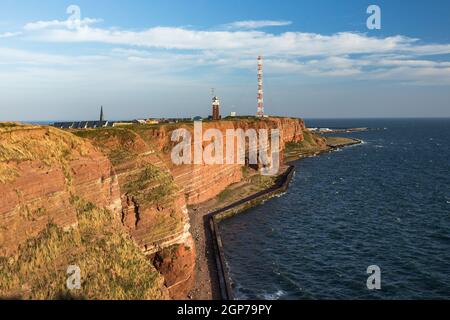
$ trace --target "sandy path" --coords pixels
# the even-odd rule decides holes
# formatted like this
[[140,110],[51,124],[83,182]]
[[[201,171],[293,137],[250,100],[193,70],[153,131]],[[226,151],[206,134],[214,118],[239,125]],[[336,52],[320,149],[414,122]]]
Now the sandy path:
[[214,252],[213,243],[209,226],[209,214],[213,209],[212,203],[217,201],[212,200],[200,206],[194,207],[189,209],[189,213],[191,226],[191,233],[195,241],[197,254],[195,271],[196,277],[195,283],[193,288],[190,292],[188,297],[191,299],[200,300],[220,300],[221,298]]

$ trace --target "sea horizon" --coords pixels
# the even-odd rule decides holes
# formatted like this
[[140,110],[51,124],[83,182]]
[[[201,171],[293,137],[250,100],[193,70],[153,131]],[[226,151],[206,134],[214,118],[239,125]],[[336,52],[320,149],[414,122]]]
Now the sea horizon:
[[[450,119],[450,116],[406,116],[386,117],[335,117],[313,117],[291,116],[280,116],[282,117],[295,118],[299,118],[305,120],[305,122],[313,120],[371,120],[410,119]],[[72,122],[95,121],[99,120],[91,119],[89,120],[4,120],[0,121],[0,122],[17,122],[27,124],[50,124],[60,122]],[[140,118],[128,119],[104,119],[107,121],[132,121],[138,119],[148,119],[145,117]],[[155,119],[169,118],[174,119],[185,119],[190,117],[183,117],[152,117]],[[255,115],[240,115],[237,117],[252,117]],[[272,116],[279,117],[278,115],[274,115]]]

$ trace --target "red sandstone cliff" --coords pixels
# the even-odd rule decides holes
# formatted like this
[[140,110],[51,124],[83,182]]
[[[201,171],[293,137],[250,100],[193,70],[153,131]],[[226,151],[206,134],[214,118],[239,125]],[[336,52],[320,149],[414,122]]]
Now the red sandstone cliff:
[[[4,126],[1,130],[0,161],[0,192],[4,195],[0,200],[0,256],[11,254],[28,239],[36,237],[50,221],[64,228],[68,228],[77,224],[75,209],[69,200],[74,194],[100,207],[108,208],[118,215],[123,225],[137,244],[164,277],[164,283],[172,298],[184,298],[194,282],[195,247],[190,232],[186,205],[199,203],[214,197],[230,185],[242,179],[242,165],[188,165],[174,166],[169,155],[175,143],[170,140],[172,131],[182,127],[192,132],[193,124],[175,124],[177,125],[139,126],[79,131],[74,134],[47,127]],[[303,141],[304,120],[287,118],[266,118],[262,119],[238,119],[203,123],[203,131],[212,128],[218,129],[224,134],[227,129],[280,129],[280,149],[284,149],[285,143]]]
[[9,255],[28,239],[37,236],[50,221],[64,228],[69,228],[77,224],[75,209],[70,200],[71,195],[76,195],[101,207],[105,207],[119,214],[121,208],[119,186],[118,182],[108,158],[89,144],[69,133],[47,127],[14,126],[0,128],[0,195],[0,255]]
[[[231,165],[226,164],[220,165],[182,165],[176,166],[172,164],[170,151],[176,143],[171,141],[171,135],[173,130],[183,128],[193,132],[193,124],[178,124],[176,125],[166,125],[155,127],[150,127],[144,130],[139,130],[139,134],[147,141],[152,144],[155,150],[170,170],[188,205],[200,203],[212,198],[217,195],[228,186],[241,180],[242,178],[242,165],[237,164]],[[226,129],[243,129],[244,131],[248,129],[280,129],[280,149],[284,150],[286,142],[298,142],[303,140],[303,133],[305,126],[303,119],[285,118],[278,118],[272,117],[258,120],[256,119],[238,119],[209,122],[203,122],[203,133],[211,128],[219,129],[225,137]],[[284,152],[280,152],[281,157]],[[209,143],[203,143],[204,146]]]
[[[121,191],[122,215],[122,222],[141,249],[151,260],[155,260],[155,265],[164,277],[166,286],[172,298],[185,298],[194,280],[195,248],[189,229],[190,228],[185,199],[180,193],[179,189],[165,163],[159,156],[152,143],[134,130],[126,128],[113,128],[101,130],[79,131],[75,133],[89,140],[110,158],[112,162],[117,175]],[[160,260],[163,250],[172,254],[172,257],[166,257]]]

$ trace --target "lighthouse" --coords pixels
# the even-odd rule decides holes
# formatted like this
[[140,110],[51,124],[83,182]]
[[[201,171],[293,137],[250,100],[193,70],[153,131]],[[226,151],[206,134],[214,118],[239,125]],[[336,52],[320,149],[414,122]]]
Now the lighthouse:
[[220,112],[220,101],[218,97],[217,96],[213,96],[212,101],[212,120],[219,120],[221,119]]

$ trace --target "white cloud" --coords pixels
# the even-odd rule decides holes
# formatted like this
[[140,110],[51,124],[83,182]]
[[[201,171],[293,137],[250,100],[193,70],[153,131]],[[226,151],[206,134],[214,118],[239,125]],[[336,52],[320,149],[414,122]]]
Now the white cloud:
[[385,80],[394,81],[398,83],[405,84],[428,85],[450,85],[450,67],[437,68],[435,67],[418,67],[404,66],[400,66],[384,70],[376,70],[370,74],[370,77],[375,80]]
[[246,30],[262,28],[266,27],[270,27],[287,26],[292,24],[292,22],[290,21],[265,20],[247,20],[245,21],[238,21],[223,25],[224,28],[229,29],[246,29]]
[[0,38],[9,38],[14,37],[22,34],[20,33],[22,32],[7,32],[3,33],[0,33]]
[[27,23],[24,27],[25,30],[29,31],[33,31],[51,28],[64,28],[69,27],[73,24],[77,24],[78,27],[84,27],[97,23],[102,22],[102,20],[100,19],[84,18],[85,19],[77,20],[57,20],[43,21],[39,21]]
[[288,56],[297,57],[357,54],[395,53],[427,55],[450,54],[450,44],[431,44],[423,45],[419,44],[417,39],[407,37],[399,35],[382,38],[373,37],[363,34],[348,32],[343,32],[330,35],[323,35],[314,33],[290,32],[275,34],[252,30],[246,31],[203,31],[172,27],[157,27],[139,31],[118,30],[86,27],[73,30],[65,28],[45,29],[32,35],[33,40],[47,42],[93,42],[127,46],[181,50],[212,50],[238,53],[242,55]]
[[49,54],[46,54],[11,48],[0,47],[0,65],[27,64],[31,64],[35,65],[40,64],[60,64],[64,62],[68,63],[69,61],[66,57]]
[[59,66],[77,66],[81,64],[99,63],[110,58],[98,55],[78,55],[72,56],[57,54],[52,54],[36,52],[5,47],[0,47],[0,66],[5,65],[9,66],[16,65],[50,66],[48,65]]
[[286,32],[279,34],[254,30],[262,27],[288,25],[289,21],[258,20],[241,21],[228,24],[228,30],[196,30],[178,27],[155,27],[139,31],[96,27],[90,26],[102,20],[86,18],[80,21],[80,27],[74,29],[65,21],[56,20],[32,22],[24,27],[24,39],[47,43],[95,43],[108,44],[115,47],[108,52],[92,56],[80,55],[76,56],[58,55],[20,51],[9,48],[0,48],[0,60],[5,64],[25,64],[72,65],[83,64],[95,69],[98,63],[109,64],[115,68],[140,67],[150,73],[181,73],[193,68],[206,66],[232,70],[237,68],[254,69],[256,55],[265,55],[265,70],[275,74],[299,74],[303,76],[326,77],[355,77],[359,79],[388,78],[416,81],[420,79],[430,79],[432,75],[441,76],[447,83],[450,61],[435,62],[427,56],[450,54],[450,44],[423,44],[417,39],[400,35],[385,37],[372,37],[361,33],[344,32],[328,35],[300,32]]

